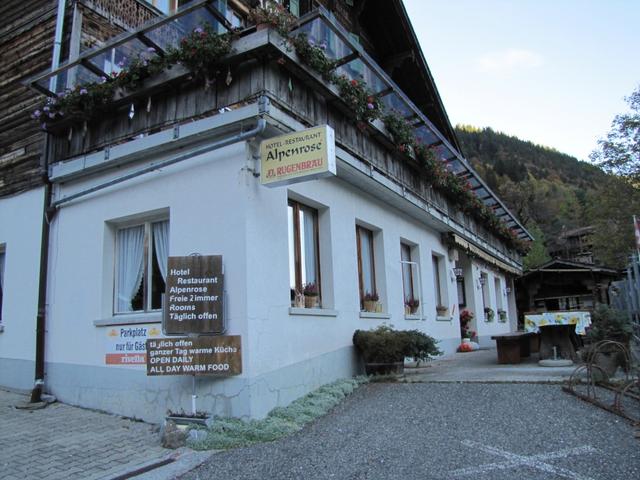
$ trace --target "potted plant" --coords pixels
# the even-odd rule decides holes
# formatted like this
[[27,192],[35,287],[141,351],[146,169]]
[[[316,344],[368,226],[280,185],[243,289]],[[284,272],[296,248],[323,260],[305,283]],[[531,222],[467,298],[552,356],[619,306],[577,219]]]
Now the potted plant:
[[433,338],[417,330],[403,331],[394,330],[391,326],[382,325],[374,329],[366,331],[356,330],[353,337],[353,343],[364,359],[365,365],[365,370],[368,375],[377,374],[402,373],[404,368],[404,361],[406,357],[424,361],[434,355],[438,355],[442,353],[437,347],[436,342]]
[[377,312],[378,308],[379,297],[377,293],[366,292],[363,298],[363,307],[364,311],[369,312]]
[[623,312],[613,309],[606,305],[599,305],[592,314],[592,324],[588,329],[585,339],[586,346],[582,348],[580,354],[583,361],[595,364],[598,371],[594,373],[597,381],[605,380],[614,375],[619,366],[626,370],[629,368],[628,361],[629,342],[632,335],[632,327],[627,315]]
[[407,315],[411,315],[416,313],[418,309],[420,304],[419,300],[412,297],[407,297],[405,301],[405,314]]
[[317,284],[311,282],[304,285],[303,290],[304,300],[304,304],[305,308],[319,308],[320,304],[319,299],[319,289]]
[[484,311],[485,315],[485,322],[491,322],[494,320],[495,314],[495,313],[493,309],[489,307],[485,307]]
[[296,17],[289,12],[284,5],[273,0],[267,0],[264,4],[256,7],[249,11],[249,20],[256,25],[256,30],[262,30],[271,27],[275,28],[282,37],[287,38],[290,30],[293,28],[296,22]]
[[297,308],[305,308],[305,297],[303,293],[296,289],[291,288],[291,301],[294,307]]
[[470,324],[474,317],[474,314],[470,311],[465,309],[461,311],[460,316],[461,339],[467,339],[469,342],[474,336],[476,333],[470,330]]
[[438,305],[436,306],[437,316],[439,317],[443,317],[447,315],[448,311],[448,307],[447,307],[443,305]]
[[507,314],[506,310],[502,309],[498,309],[497,314],[498,312],[498,320],[503,323],[505,323],[507,320]]

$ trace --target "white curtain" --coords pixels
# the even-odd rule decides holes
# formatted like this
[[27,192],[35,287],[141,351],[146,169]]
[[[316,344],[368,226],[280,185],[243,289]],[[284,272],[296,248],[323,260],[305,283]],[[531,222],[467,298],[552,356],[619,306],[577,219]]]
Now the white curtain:
[[364,294],[370,293],[372,294],[376,293],[374,287],[374,275],[372,259],[373,257],[372,245],[373,241],[372,234],[370,231],[360,228],[360,242],[361,254],[362,278],[363,284],[362,286]]
[[315,217],[311,211],[301,209],[301,215],[303,223],[303,233],[302,246],[304,254],[305,283],[317,283],[317,267],[316,262],[317,258],[316,249],[315,226]]
[[124,229],[117,231],[117,251],[118,261],[117,284],[118,288],[117,297],[117,312],[129,312],[133,310],[132,304],[132,300],[139,289],[143,274],[144,238],[144,226],[140,226]]
[[163,221],[161,222],[153,223],[152,228],[153,228],[154,246],[159,268],[163,278],[166,282],[168,252],[169,248],[169,221]]

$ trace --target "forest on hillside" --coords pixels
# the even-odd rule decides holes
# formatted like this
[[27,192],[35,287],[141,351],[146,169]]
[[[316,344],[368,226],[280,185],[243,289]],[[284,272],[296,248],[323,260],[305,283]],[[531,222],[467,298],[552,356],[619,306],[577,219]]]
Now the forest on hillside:
[[623,177],[606,172],[596,165],[582,161],[564,153],[486,128],[476,128],[460,124],[455,128],[464,155],[492,189],[496,192],[523,224],[536,238],[530,253],[525,259],[525,268],[534,267],[550,259],[549,251],[553,251],[561,232],[581,227],[594,226],[593,251],[596,263],[616,268],[623,268],[627,263],[629,254],[635,250],[632,216],[640,214],[640,192],[633,184]]

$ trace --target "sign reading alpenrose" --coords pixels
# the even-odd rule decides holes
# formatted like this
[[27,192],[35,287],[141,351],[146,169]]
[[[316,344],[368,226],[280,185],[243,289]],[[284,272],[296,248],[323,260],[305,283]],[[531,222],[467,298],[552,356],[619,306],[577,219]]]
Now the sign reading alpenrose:
[[260,146],[261,168],[261,184],[268,186],[280,186],[332,175],[336,175],[335,136],[333,129],[327,125],[317,127],[272,138],[262,141]]
[[160,375],[236,375],[242,373],[241,347],[241,336],[206,336],[194,338],[187,337],[173,338],[149,339],[146,344],[147,354],[147,375],[151,376]]
[[168,261],[163,322],[163,332],[167,335],[194,334],[220,334],[224,333],[223,288],[222,256],[216,255],[207,256],[193,255],[182,257],[169,257]]

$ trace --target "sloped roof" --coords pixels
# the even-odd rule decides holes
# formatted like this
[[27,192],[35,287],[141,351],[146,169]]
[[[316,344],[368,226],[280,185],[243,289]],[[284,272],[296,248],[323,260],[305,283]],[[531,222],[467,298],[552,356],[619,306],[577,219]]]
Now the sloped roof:
[[619,276],[620,272],[615,269],[607,267],[559,259],[554,259],[536,268],[524,272],[523,277],[545,272],[560,273],[564,271],[575,273],[581,271],[599,273],[604,275]]

